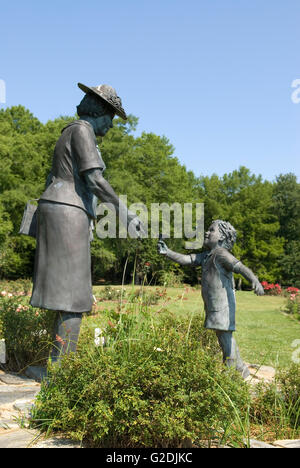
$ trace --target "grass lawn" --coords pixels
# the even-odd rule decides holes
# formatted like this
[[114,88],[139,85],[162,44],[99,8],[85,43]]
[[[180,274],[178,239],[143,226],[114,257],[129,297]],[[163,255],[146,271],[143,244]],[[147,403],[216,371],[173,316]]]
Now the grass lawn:
[[300,338],[300,323],[282,312],[286,299],[282,297],[270,296],[259,297],[251,292],[237,292],[237,327],[236,338],[239,343],[243,357],[248,362],[283,367],[287,367],[292,364],[292,355],[295,350],[292,346],[293,341]]
[[[268,296],[258,297],[252,292],[237,291],[236,297],[237,303],[236,328],[235,337],[238,343],[242,357],[246,362],[277,367],[289,367],[292,363],[292,353],[296,350],[292,346],[293,341],[300,338],[300,323],[283,313],[282,309],[286,301],[285,297]],[[200,290],[189,287],[167,288],[167,299],[163,299],[156,305],[150,307],[152,311],[158,313],[163,308],[167,308],[170,313],[182,315],[202,314],[204,320],[204,311]],[[98,302],[100,315],[102,308],[113,308],[117,303],[110,301]],[[93,290],[96,297],[103,290],[103,286],[95,286]],[[88,317],[91,326],[94,321],[94,317]],[[126,290],[131,290],[133,286],[126,286]],[[145,289],[155,290],[153,286]],[[122,286],[113,286],[118,290]]]

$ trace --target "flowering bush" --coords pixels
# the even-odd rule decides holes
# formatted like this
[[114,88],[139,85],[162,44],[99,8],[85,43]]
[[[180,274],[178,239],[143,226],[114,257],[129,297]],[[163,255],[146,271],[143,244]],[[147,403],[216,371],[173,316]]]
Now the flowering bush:
[[138,301],[144,306],[154,305],[158,303],[161,299],[166,299],[167,295],[166,288],[157,288],[156,287],[154,291],[147,291],[142,288],[139,288],[141,289],[135,291],[135,292],[131,297],[131,301]]
[[113,288],[110,286],[106,286],[101,292],[97,294],[97,300],[101,301],[105,301],[116,300],[125,299],[127,293],[125,288],[123,288],[123,287],[119,289]]
[[40,365],[44,364],[48,357],[52,336],[54,316],[52,312],[34,308],[29,305],[28,297],[23,295],[22,291],[8,292],[4,289],[0,293],[0,338],[5,339],[7,358],[7,362],[6,366],[8,370],[19,371],[29,365],[33,364]]
[[262,285],[266,294],[273,295],[284,295],[287,297],[287,301],[286,305],[284,309],[285,312],[294,316],[300,320],[300,290],[296,287],[288,287],[287,289],[283,290],[279,284],[275,284],[271,283],[270,285],[267,281],[262,281]]
[[286,289],[289,294],[287,300],[286,306],[284,310],[285,310],[285,312],[292,315],[299,320],[300,320],[300,297],[299,290],[300,289],[291,287]]
[[266,281],[264,281],[261,283],[264,289],[265,293],[265,294],[272,295],[281,295],[282,293],[282,289],[280,285],[278,283],[274,284],[272,283],[270,284]]
[[27,279],[17,279],[19,280],[12,281],[4,280],[0,282],[0,294],[5,296],[9,295],[20,296],[26,296],[30,294],[32,286],[31,280]]
[[287,293],[291,294],[295,294],[295,295],[299,293],[300,290],[298,288],[294,287],[289,287],[286,289]]
[[98,295],[97,299],[100,301],[113,301],[132,302],[130,303],[138,302],[144,305],[153,305],[158,303],[162,299],[166,298],[166,288],[157,288],[153,291],[149,291],[143,288],[136,289],[132,292],[128,291],[124,288],[117,289],[109,286],[106,286]]

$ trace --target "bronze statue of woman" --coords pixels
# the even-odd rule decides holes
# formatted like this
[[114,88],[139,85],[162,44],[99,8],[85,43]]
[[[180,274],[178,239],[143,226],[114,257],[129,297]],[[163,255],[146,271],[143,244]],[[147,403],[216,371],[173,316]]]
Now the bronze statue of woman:
[[138,236],[143,233],[143,227],[138,217],[127,210],[103,175],[105,168],[96,140],[96,136],[104,136],[113,125],[113,119],[116,114],[123,119],[127,119],[121,100],[112,86],[104,85],[90,88],[78,82],[78,86],[86,93],[76,110],[80,118],[66,126],[56,144],[50,173],[47,180],[46,189],[39,199],[37,214],[37,244],[35,262],[33,288],[30,304],[34,307],[57,311],[54,333],[54,344],[51,355],[54,362],[60,359],[61,355],[76,350],[77,342],[83,313],[91,310],[93,302],[91,275],[90,240],[90,228],[92,220],[96,220],[96,209],[97,197],[103,202],[112,204],[129,226],[136,228]]

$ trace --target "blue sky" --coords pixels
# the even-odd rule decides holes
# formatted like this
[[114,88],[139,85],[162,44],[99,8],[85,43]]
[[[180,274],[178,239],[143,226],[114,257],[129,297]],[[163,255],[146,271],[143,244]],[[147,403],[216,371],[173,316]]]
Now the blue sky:
[[198,176],[216,173],[221,176],[243,165],[270,181],[281,173],[294,172],[300,180],[300,105],[292,101],[292,82],[300,77],[299,45],[300,41],[300,1],[293,0],[116,0],[112,2],[91,0],[52,0],[48,2],[37,0],[15,1],[0,3],[0,42],[1,46],[0,79],[6,83],[6,101],[1,107],[22,104],[43,122],[61,115],[73,115],[83,94],[77,87],[77,81],[92,86],[104,83],[114,86],[121,97],[126,111],[139,117],[138,134],[144,131],[166,136],[175,148],[174,155],[190,170]]

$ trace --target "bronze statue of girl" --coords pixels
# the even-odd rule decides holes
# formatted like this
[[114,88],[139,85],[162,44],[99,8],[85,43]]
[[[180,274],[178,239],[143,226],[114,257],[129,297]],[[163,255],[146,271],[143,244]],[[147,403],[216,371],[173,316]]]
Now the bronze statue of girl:
[[229,252],[236,241],[236,231],[230,223],[220,220],[216,220],[211,225],[205,235],[204,246],[207,250],[202,253],[186,255],[174,252],[169,249],[163,240],[159,240],[158,245],[158,252],[166,256],[170,259],[182,265],[202,266],[202,275],[201,288],[204,304],[206,317],[204,326],[209,329],[215,330],[219,343],[223,352],[223,359],[227,366],[236,368],[242,375],[244,379],[249,376],[249,372],[248,368],[241,358],[237,344],[233,336],[233,331],[235,331],[235,318],[236,306],[233,273],[240,274],[252,284],[252,287],[257,295],[263,295],[264,291],[262,286],[253,272],[244,265]]

